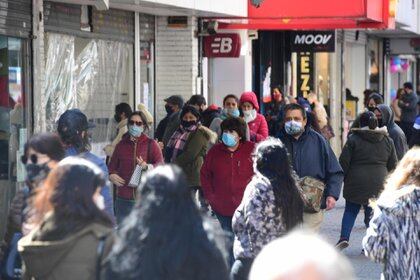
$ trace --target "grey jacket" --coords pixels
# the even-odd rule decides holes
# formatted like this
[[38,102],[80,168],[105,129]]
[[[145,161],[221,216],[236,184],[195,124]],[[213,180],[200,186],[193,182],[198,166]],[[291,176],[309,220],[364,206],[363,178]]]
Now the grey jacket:
[[401,122],[404,122],[413,123],[416,117],[417,113],[417,106],[418,98],[416,93],[414,92],[410,92],[412,93],[407,93],[402,95],[401,99],[398,103],[398,105],[401,109]]

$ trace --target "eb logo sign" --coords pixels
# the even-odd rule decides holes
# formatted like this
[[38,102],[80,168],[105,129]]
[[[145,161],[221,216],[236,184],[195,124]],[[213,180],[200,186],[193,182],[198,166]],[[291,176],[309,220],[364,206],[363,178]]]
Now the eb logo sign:
[[204,37],[204,57],[239,57],[240,53],[241,46],[241,42],[239,34],[220,34]]

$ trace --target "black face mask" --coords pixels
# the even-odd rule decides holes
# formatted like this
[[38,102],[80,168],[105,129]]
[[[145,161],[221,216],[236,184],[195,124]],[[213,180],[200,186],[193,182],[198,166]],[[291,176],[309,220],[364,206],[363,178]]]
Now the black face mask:
[[374,112],[376,108],[377,107],[368,107],[368,109],[370,112]]
[[197,122],[195,121],[186,121],[182,120],[181,123],[181,124],[183,127],[184,128],[188,128],[194,125],[196,125]]
[[174,111],[172,107],[168,104],[165,105],[165,109],[167,113],[168,114],[172,114]]
[[116,114],[114,115],[114,119],[117,123],[121,122],[122,119],[120,115]]
[[40,164],[36,164],[30,163],[25,165],[26,173],[26,180],[32,185],[36,184],[45,179],[48,175],[50,171],[50,169],[47,164],[48,163]]

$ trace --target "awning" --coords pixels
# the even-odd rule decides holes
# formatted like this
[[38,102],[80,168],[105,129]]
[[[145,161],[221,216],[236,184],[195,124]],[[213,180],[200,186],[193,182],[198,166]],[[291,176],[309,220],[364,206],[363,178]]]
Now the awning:
[[248,18],[218,18],[219,28],[224,29],[255,29],[262,30],[319,29],[346,29],[363,28],[382,29],[393,28],[394,23],[392,10],[395,6],[395,0],[291,0],[248,0]]

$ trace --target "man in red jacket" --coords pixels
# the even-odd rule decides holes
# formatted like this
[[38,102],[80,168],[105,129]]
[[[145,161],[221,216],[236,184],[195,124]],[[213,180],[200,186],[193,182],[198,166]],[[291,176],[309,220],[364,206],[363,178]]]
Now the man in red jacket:
[[[232,221],[232,217],[236,209],[240,205],[246,185],[251,181],[253,174],[252,158],[251,157],[255,144],[246,140],[246,124],[239,118],[230,117],[226,119],[221,123],[222,137],[222,143],[217,144],[211,148],[206,157],[202,167],[200,176],[203,192],[213,211],[220,223],[222,228],[229,236],[233,243]],[[233,262],[233,257],[232,244],[228,246],[231,265]]]

